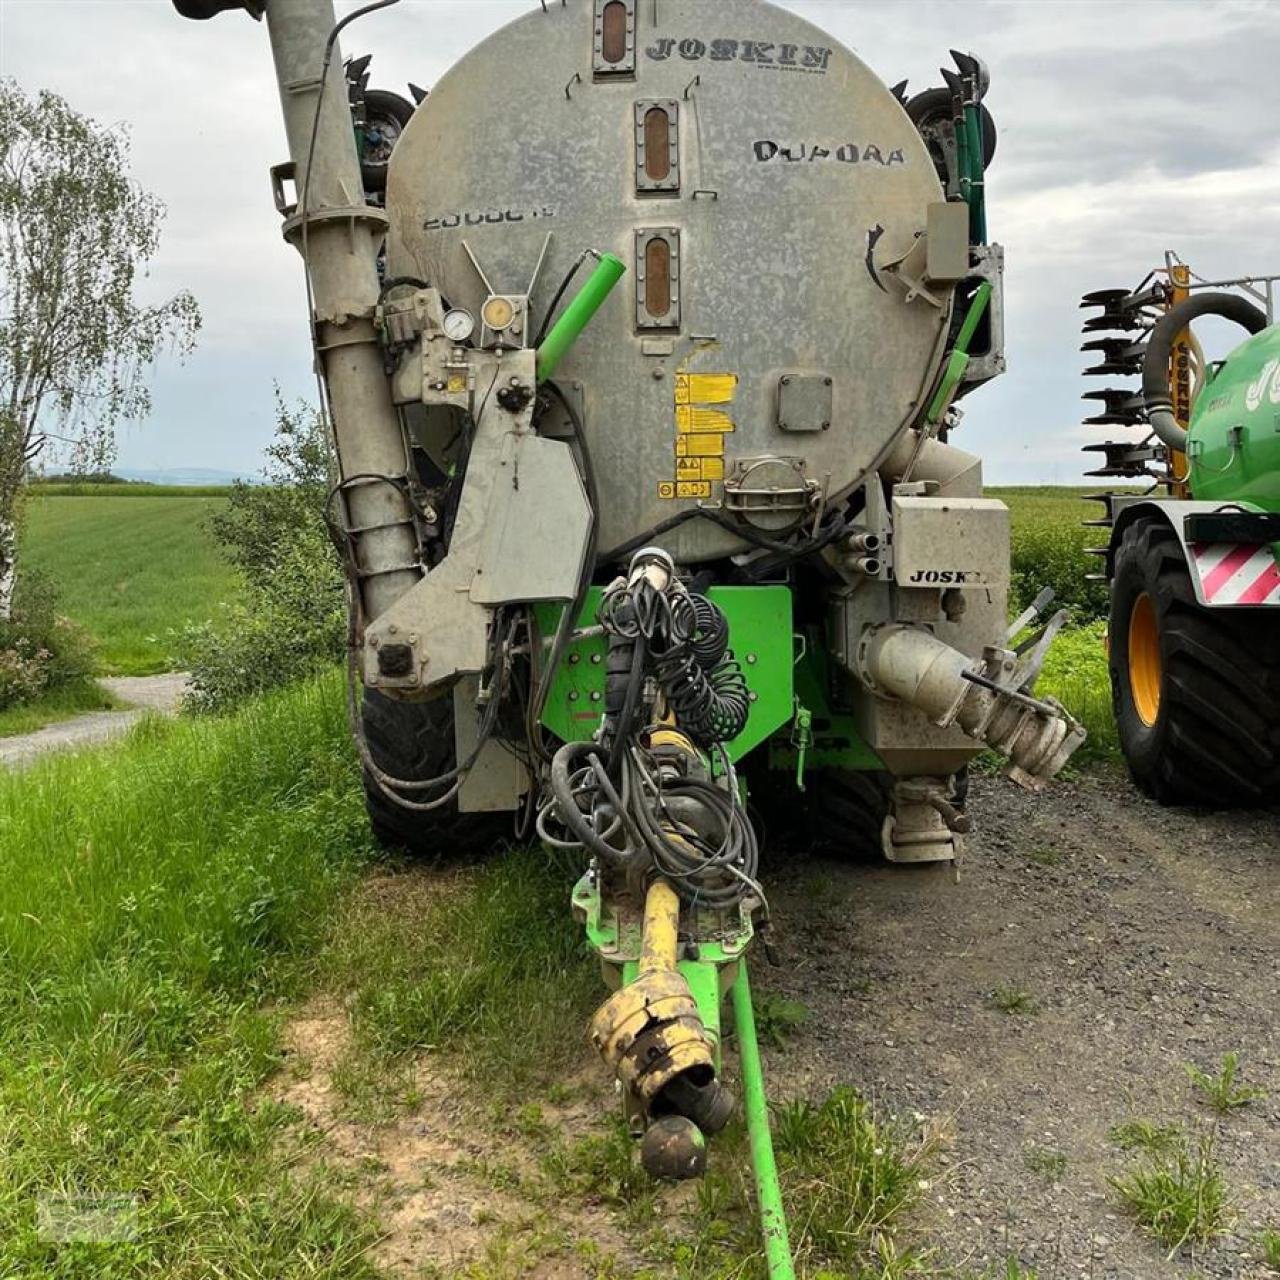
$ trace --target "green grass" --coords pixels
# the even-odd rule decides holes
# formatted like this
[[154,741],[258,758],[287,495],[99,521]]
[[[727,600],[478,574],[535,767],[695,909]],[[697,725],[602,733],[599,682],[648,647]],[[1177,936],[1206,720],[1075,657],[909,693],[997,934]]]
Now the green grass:
[[1165,1154],[1177,1150],[1184,1141],[1182,1130],[1175,1125],[1161,1125],[1143,1118],[1131,1118],[1112,1127],[1109,1133],[1110,1140],[1123,1151],[1130,1152],[1144,1152],[1157,1155]]
[[[278,1061],[279,1017],[270,1004],[299,990],[340,895],[352,885],[368,852],[365,819],[335,678],[275,695],[226,720],[147,721],[123,746],[40,764],[18,778],[0,778],[0,1092],[0,1274],[54,1280],[193,1279],[210,1276],[359,1278],[373,1275],[361,1258],[372,1228],[335,1196],[321,1165],[298,1159],[294,1116],[259,1091]],[[130,1197],[140,1230],[134,1243],[57,1245],[42,1236],[36,1219],[40,1199],[95,1196]]]
[[756,1022],[758,1040],[777,1049],[784,1049],[790,1040],[810,1018],[810,1009],[801,1002],[774,994],[753,992],[753,1010]]
[[186,486],[151,484],[136,482],[104,483],[68,481],[35,481],[29,489],[33,496],[50,497],[227,497],[232,491],[232,485],[208,485]]
[[1014,986],[1002,986],[994,989],[989,996],[990,1003],[999,1011],[1010,1016],[1036,1014],[1040,1006],[1030,992]]
[[1205,1243],[1226,1229],[1231,1216],[1226,1187],[1212,1149],[1212,1134],[1202,1136],[1194,1152],[1184,1141],[1166,1152],[1144,1151],[1136,1167],[1109,1181],[1139,1223],[1172,1253],[1190,1243]]
[[220,498],[186,496],[144,501],[99,495],[79,498],[32,497],[26,508],[23,547],[26,563],[48,575],[60,592],[60,610],[88,630],[98,643],[102,670],[112,674],[146,674],[172,669],[168,631],[208,618],[218,603],[236,591],[236,575],[223,561],[204,526],[206,517],[223,504]]
[[1053,1149],[1031,1146],[1023,1152],[1023,1163],[1028,1170],[1050,1182],[1057,1182],[1066,1171],[1068,1164],[1067,1156],[1061,1152]]
[[1264,1262],[1273,1270],[1280,1271],[1280,1231],[1272,1228],[1266,1228],[1259,1233],[1258,1243]]
[[571,858],[553,858],[541,849],[519,849],[472,869],[428,874],[411,869],[392,879],[379,878],[345,904],[323,961],[324,976],[350,1010],[358,1043],[370,1054],[388,1060],[412,1050],[449,1051],[466,1077],[485,1081],[489,1091],[512,1092],[533,1081],[545,1081],[579,1052],[582,1026],[602,994],[599,971],[567,906],[570,888],[579,871]]
[[1265,1091],[1257,1087],[1239,1084],[1239,1053],[1232,1051],[1225,1055],[1216,1075],[1209,1075],[1190,1063],[1183,1065],[1188,1078],[1207,1104],[1222,1115],[1239,1108],[1265,1095]]
[[59,686],[32,703],[21,704],[0,710],[0,737],[31,733],[46,725],[64,721],[89,712],[114,709],[120,704],[110,693],[95,682],[85,680]]

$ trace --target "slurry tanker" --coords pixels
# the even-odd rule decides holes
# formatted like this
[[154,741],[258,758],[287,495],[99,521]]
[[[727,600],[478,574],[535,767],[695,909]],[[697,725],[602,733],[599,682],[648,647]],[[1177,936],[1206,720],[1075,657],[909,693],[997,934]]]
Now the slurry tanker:
[[[415,102],[367,92],[368,60],[345,64],[337,40],[349,23],[395,2],[372,3],[336,22],[330,0],[174,0],[190,18],[238,7],[267,21],[291,156],[271,174],[285,237],[304,257],[315,352],[339,472],[329,511],[349,582],[351,715],[375,832],[408,850],[476,849],[513,830],[582,858],[571,902],[612,991],[588,1032],[616,1079],[646,1167],[657,1176],[695,1176],[737,1104],[721,1081],[722,1005],[731,1004],[770,1274],[792,1274],[770,1143],[745,956],[770,923],[759,863],[762,833],[796,834],[903,863],[955,862],[964,843],[966,769],[979,752],[998,752],[1014,782],[1036,790],[1059,771],[1085,735],[1063,707],[1034,691],[1042,660],[1065,615],[1009,617],[1010,514],[983,491],[981,459],[953,444],[962,400],[1004,370],[1003,250],[988,240],[983,176],[997,146],[984,64],[960,52],[936,89],[887,88],[852,52],[797,14],[759,0],[546,0],[477,46]],[[432,6],[413,6],[424,44],[432,39]]]

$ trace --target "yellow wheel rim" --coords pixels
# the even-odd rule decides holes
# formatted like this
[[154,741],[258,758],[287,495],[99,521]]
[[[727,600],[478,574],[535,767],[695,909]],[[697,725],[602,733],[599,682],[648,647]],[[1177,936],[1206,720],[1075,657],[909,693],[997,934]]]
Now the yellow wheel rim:
[[1148,726],[1154,726],[1158,720],[1161,700],[1162,680],[1162,668],[1156,612],[1150,594],[1143,592],[1135,599],[1131,613],[1128,632],[1128,666],[1131,692],[1134,705],[1141,720]]

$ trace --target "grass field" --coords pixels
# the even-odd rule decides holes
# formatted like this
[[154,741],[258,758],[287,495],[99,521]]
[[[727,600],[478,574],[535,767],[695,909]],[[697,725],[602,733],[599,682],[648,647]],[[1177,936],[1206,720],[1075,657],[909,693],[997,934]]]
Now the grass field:
[[93,496],[60,497],[32,496],[27,506],[23,550],[28,565],[47,574],[60,590],[60,610],[87,629],[97,642],[103,674],[147,674],[173,669],[168,632],[209,616],[217,603],[236,592],[236,575],[222,560],[204,525],[208,515],[222,504],[222,498],[202,496],[103,496],[101,490]]
[[180,486],[126,482],[117,484],[106,484],[89,481],[36,481],[31,486],[30,492],[33,496],[46,497],[84,496],[107,497],[149,497],[154,498],[183,497],[227,497],[232,491],[232,487],[227,485]]
[[[53,759],[20,776],[0,779],[0,1092],[0,1275],[45,1280],[110,1280],[162,1276],[174,1280],[222,1276],[358,1280],[371,1272],[360,1258],[372,1229],[336,1200],[323,1169],[294,1168],[302,1152],[277,1143],[292,1120],[286,1110],[257,1096],[258,1087],[278,1064],[279,1020],[272,1004],[298,990],[336,902],[368,857],[367,832],[336,680],[294,688],[224,721],[146,722],[123,747]],[[135,1243],[56,1245],[40,1231],[36,1211],[42,1197],[57,1211],[92,1204],[94,1196],[127,1197],[123,1210],[138,1232]]]

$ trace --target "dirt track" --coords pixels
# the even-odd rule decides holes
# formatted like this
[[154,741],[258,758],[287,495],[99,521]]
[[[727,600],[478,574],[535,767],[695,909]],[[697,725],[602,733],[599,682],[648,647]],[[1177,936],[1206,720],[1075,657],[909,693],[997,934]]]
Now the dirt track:
[[0,739],[0,766],[21,767],[50,752],[94,745],[123,735],[149,711],[165,714],[175,713],[187,689],[188,677],[186,673],[179,672],[148,676],[102,678],[99,682],[124,705],[121,709],[89,713],[49,725],[33,732]]
[[[765,1051],[771,1096],[821,1095],[836,1083],[853,1083],[887,1112],[924,1115],[950,1137],[910,1235],[931,1242],[948,1275],[1003,1275],[1010,1256],[1035,1267],[1038,1280],[1261,1279],[1268,1276],[1255,1239],[1261,1226],[1280,1227],[1280,812],[1222,815],[1160,811],[1115,776],[1095,775],[1032,798],[1001,779],[977,779],[970,804],[977,828],[958,885],[946,872],[777,854],[768,868],[782,968],[755,967],[757,989],[802,1001],[811,1013],[784,1049]],[[294,1035],[310,1065],[305,1086],[286,1085],[285,1096],[311,1115],[332,1158],[378,1169],[364,1194],[379,1207],[388,1233],[375,1256],[396,1276],[457,1275],[470,1262],[502,1252],[505,1265],[474,1274],[590,1279],[600,1273],[583,1259],[596,1247],[631,1265],[626,1229],[599,1208],[536,1205],[476,1172],[489,1160],[536,1174],[539,1144],[494,1129],[494,1121],[424,1060],[418,1079],[423,1100],[415,1109],[374,1127],[347,1120],[328,1081],[334,1055],[321,1047],[346,1040],[346,1014],[334,1006],[310,1011]],[[1138,1117],[1196,1132],[1213,1130],[1236,1218],[1232,1230],[1209,1247],[1171,1260],[1131,1222],[1107,1182],[1128,1163],[1109,1135],[1113,1125]],[[1198,1101],[1182,1067],[1189,1060],[1211,1072],[1229,1050],[1241,1051],[1245,1078],[1268,1094],[1221,1119]],[[572,1107],[547,1107],[548,1119],[567,1140],[594,1132],[612,1101],[603,1069],[583,1046]],[[535,1262],[524,1252],[550,1215],[575,1248]],[[420,868],[378,882],[410,903],[436,873]],[[1005,1013],[991,997],[998,988],[1023,992],[1035,1008]],[[697,1210],[686,1188],[662,1194],[665,1214]]]
[[[1118,778],[1095,776],[1034,799],[1001,779],[978,779],[971,804],[977,830],[958,885],[936,871],[807,861],[773,871],[775,913],[791,926],[780,942],[786,967],[762,972],[757,984],[803,1001],[814,1014],[795,1045],[768,1063],[775,1092],[815,1092],[843,1080],[873,1091],[894,1109],[952,1115],[951,1177],[937,1195],[936,1227],[947,1253],[979,1264],[1017,1254],[1046,1277],[1265,1277],[1254,1240],[1260,1225],[1280,1226],[1280,812],[1223,815],[1160,810]],[[1132,1227],[1106,1183],[1126,1162],[1109,1138],[1110,1127],[1133,1116],[1211,1128],[1215,1114],[1197,1103],[1181,1064],[1190,1060],[1211,1071],[1231,1049],[1241,1051],[1246,1077],[1269,1094],[1223,1119],[1215,1142],[1239,1217],[1234,1232],[1195,1259],[1170,1262]],[[1036,1012],[1003,1013],[990,997],[999,988],[1028,992]],[[816,889],[821,905],[805,906]]]

